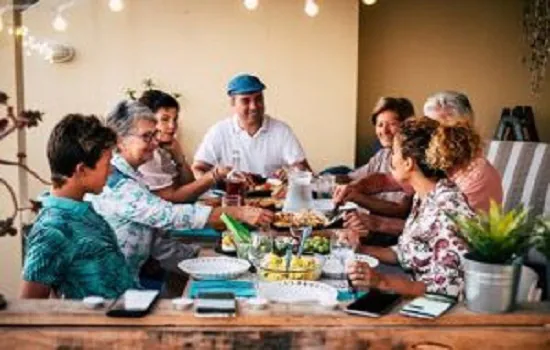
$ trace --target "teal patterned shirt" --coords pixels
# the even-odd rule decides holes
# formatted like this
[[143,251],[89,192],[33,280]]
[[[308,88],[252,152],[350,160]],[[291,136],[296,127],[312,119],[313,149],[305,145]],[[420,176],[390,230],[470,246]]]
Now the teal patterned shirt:
[[58,295],[71,299],[78,299],[93,295],[100,296],[111,299],[116,297],[127,289],[136,287],[132,274],[119,247],[114,233],[106,221],[96,213],[89,203],[51,195],[45,195],[42,200],[42,208],[27,238],[27,249],[23,271],[23,279],[30,282],[36,282],[49,286],[55,290]]
[[136,281],[141,267],[150,255],[156,259],[164,269],[175,272],[180,272],[176,265],[183,260],[195,257],[199,251],[199,246],[183,244],[169,237],[168,231],[176,229],[200,229],[204,227],[211,212],[211,207],[198,204],[173,204],[152,193],[144,181],[143,176],[139,173],[119,154],[114,154],[111,162],[113,169],[105,187],[100,195],[86,195],[85,200],[90,201],[95,209],[109,224],[115,232],[119,245],[129,264]]

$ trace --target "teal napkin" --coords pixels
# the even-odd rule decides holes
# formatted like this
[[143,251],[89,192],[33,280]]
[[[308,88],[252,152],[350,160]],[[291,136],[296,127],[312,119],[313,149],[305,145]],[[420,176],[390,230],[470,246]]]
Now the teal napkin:
[[211,228],[205,228],[203,229],[185,229],[171,230],[170,233],[172,237],[198,237],[215,238],[219,238],[221,237],[221,233]]
[[[347,301],[351,301],[355,300],[353,293],[351,291],[343,289],[338,289],[338,298],[337,296],[338,301],[344,302]],[[361,291],[356,293],[357,298],[359,298],[366,294],[366,292]]]
[[234,293],[236,297],[255,297],[256,293],[253,282],[248,281],[228,280],[192,280],[189,289],[189,298],[195,298],[199,292],[230,292]]

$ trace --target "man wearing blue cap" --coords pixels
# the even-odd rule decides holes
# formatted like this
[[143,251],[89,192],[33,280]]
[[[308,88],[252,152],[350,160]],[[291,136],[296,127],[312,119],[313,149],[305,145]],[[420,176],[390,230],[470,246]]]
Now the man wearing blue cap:
[[263,92],[265,86],[258,77],[247,74],[236,75],[229,83],[227,89],[230,100],[233,116],[217,123],[209,129],[195,155],[193,167],[196,176],[200,176],[217,165],[228,166],[233,166],[235,153],[239,155],[239,170],[250,173],[259,174],[267,177],[272,176],[285,166],[292,166],[304,170],[310,170],[305,154],[300,144],[290,127],[283,122],[264,114],[264,99]]

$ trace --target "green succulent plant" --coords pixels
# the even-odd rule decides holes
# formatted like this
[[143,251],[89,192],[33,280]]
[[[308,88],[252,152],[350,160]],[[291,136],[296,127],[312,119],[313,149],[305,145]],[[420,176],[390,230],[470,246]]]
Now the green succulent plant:
[[536,225],[535,232],[533,239],[533,243],[534,247],[546,256],[550,261],[550,218],[539,218]]
[[454,216],[452,218],[458,226],[461,234],[467,243],[470,249],[470,254],[472,258],[480,262],[498,264],[506,264],[511,262],[515,257],[523,255],[527,250],[531,242],[535,228],[535,220],[529,217],[529,211],[521,207],[505,212],[500,205],[492,201],[488,212],[481,212],[477,216],[470,218]]

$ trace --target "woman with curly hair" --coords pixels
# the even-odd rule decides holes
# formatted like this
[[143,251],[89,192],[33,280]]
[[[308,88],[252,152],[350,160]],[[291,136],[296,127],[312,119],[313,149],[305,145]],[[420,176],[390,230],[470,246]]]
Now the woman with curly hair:
[[392,174],[399,183],[413,187],[415,193],[411,213],[405,223],[403,232],[396,246],[385,248],[365,246],[361,248],[363,252],[374,256],[388,264],[399,264],[403,269],[412,274],[412,281],[403,276],[378,273],[362,262],[354,262],[347,267],[353,284],[358,287],[383,289],[409,295],[421,295],[427,292],[433,292],[456,296],[461,295],[463,288],[463,256],[467,251],[467,246],[458,233],[458,229],[450,216],[475,216],[465,196],[454,183],[447,179],[446,175],[453,167],[469,164],[479,153],[481,146],[480,138],[474,131],[468,121],[461,121],[452,126],[441,124],[437,121],[424,117],[406,120],[394,139],[392,150]]

